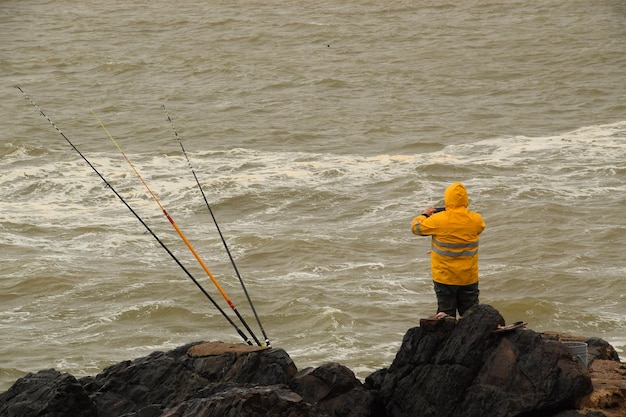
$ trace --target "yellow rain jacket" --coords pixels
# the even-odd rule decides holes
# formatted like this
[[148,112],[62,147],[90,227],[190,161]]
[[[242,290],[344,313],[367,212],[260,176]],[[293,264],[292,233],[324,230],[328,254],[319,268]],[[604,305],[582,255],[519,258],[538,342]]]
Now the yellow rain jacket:
[[462,183],[458,182],[449,186],[444,193],[445,205],[446,210],[432,215],[428,217],[422,214],[414,218],[412,222],[412,230],[414,234],[425,236],[432,236],[431,245],[431,265],[433,281],[448,285],[468,285],[478,282],[478,255],[479,235],[486,226],[480,214],[468,210],[469,201],[467,192]]

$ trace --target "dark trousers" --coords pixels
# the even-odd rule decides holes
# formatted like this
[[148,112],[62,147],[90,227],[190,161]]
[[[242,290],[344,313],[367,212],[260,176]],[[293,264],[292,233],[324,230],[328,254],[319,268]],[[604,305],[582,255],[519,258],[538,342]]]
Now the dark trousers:
[[464,286],[448,285],[434,282],[434,288],[437,298],[438,307],[436,312],[444,312],[450,316],[456,317],[456,311],[458,310],[459,316],[463,316],[466,311],[471,307],[479,303],[479,295],[478,282]]

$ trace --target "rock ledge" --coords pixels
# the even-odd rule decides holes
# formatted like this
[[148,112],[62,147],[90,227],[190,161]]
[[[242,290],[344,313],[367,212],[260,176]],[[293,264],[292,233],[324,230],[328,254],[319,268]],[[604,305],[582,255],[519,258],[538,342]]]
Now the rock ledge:
[[624,403],[626,370],[612,347],[600,339],[587,339],[591,364],[589,369],[573,357],[557,334],[541,334],[524,328],[496,334],[492,331],[505,322],[497,310],[487,305],[479,305],[470,310],[461,321],[447,320],[437,323],[423,321],[421,327],[409,329],[392,364],[387,368],[376,371],[361,383],[351,370],[335,362],[299,371],[287,353],[282,349],[213,342],[196,342],[165,352],[155,352],[145,357],[119,363],[107,368],[97,375],[78,379],[69,374],[50,369],[26,375],[0,396],[0,415],[4,417],[44,416],[49,417],[210,417],[214,416],[339,417],[473,417],[477,416],[502,417],[577,416],[600,417],[626,416]]

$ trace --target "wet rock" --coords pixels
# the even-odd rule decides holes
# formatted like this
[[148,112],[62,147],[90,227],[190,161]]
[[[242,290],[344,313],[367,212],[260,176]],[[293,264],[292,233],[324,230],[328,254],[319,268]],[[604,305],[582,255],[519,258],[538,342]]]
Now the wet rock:
[[587,344],[587,366],[589,366],[596,360],[608,360],[618,362],[620,361],[619,356],[613,346],[601,338],[593,337],[578,336],[569,334],[552,332],[546,332],[541,334],[547,339],[562,342],[582,342]]
[[520,329],[498,334],[492,333],[503,320],[498,311],[487,305],[479,305],[470,310],[447,335],[443,340],[434,332],[418,328],[410,329],[405,336],[401,347],[394,361],[386,373],[376,375],[369,380],[370,385],[379,389],[389,417],[419,416],[432,417],[468,416],[487,415],[491,417],[540,414],[549,415],[561,410],[574,409],[583,398],[592,391],[591,379],[586,368],[574,360],[567,348],[559,342],[544,340],[541,335],[530,330]]
[[232,384],[227,386],[222,386],[218,389],[213,388],[199,393],[197,397],[183,402],[156,416],[165,417],[199,417],[247,416],[290,417],[310,417],[310,405],[305,403],[302,398],[283,386],[241,386]]
[[601,360],[597,359],[591,364],[589,369],[591,374],[594,387],[593,391],[585,400],[583,405],[588,408],[602,410],[606,416],[617,417],[621,417],[626,416],[626,364],[611,360]]
[[0,394],[0,416],[93,417],[204,417],[222,416],[329,417],[455,417],[472,416],[577,417],[624,416],[624,365],[612,359],[614,350],[603,340],[586,339],[594,358],[589,369],[585,368],[557,338],[525,329],[518,329],[496,334],[492,331],[505,322],[499,312],[486,304],[470,310],[462,320],[423,321],[424,327],[411,328],[405,335],[401,347],[389,368],[378,370],[361,383],[350,369],[335,362],[299,371],[285,350],[236,344],[198,342],[113,365],[97,375],[78,379],[51,369],[21,377],[8,391]]
[[20,417],[35,416],[58,417],[74,416],[79,417],[97,417],[96,408],[77,380],[73,376],[66,373],[61,373],[52,369],[48,369],[33,373],[21,378],[7,391],[0,394],[0,416],[7,417]]
[[342,416],[360,416],[381,415],[383,408],[377,401],[378,397],[374,392],[370,391],[357,379],[351,370],[337,363],[330,363],[317,368],[308,368],[299,373],[290,384],[291,388],[301,396],[304,400],[312,405],[311,411],[315,415]]
[[[230,404],[226,399],[233,396],[233,385],[241,384],[240,390],[250,389],[256,386],[270,386],[284,384],[293,378],[296,372],[296,367],[283,349],[272,349],[252,350],[246,345],[212,344],[187,345],[168,352],[155,352],[148,356],[134,360],[120,363],[106,369],[99,375],[82,379],[85,391],[96,405],[99,411],[99,417],[136,416],[146,408],[164,410],[177,407],[183,402],[187,408],[192,399],[201,399],[207,404],[207,415],[213,415],[211,410]],[[258,391],[246,397],[246,405],[253,399],[262,400],[264,391]],[[222,390],[224,399],[219,401],[219,396]],[[205,357],[202,353],[203,347],[207,352]],[[206,399],[212,397],[213,401],[209,403]]]
[[565,410],[567,411],[562,411],[549,417],[608,417],[606,414],[600,411],[592,410]]

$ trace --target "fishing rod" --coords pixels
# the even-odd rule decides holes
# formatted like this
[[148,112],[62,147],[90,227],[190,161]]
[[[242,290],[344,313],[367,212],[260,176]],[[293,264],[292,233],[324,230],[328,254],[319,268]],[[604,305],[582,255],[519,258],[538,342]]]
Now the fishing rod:
[[174,220],[166,210],[127,156],[118,143],[110,133],[101,120],[92,109],[92,113],[104,130],[107,135],[112,141],[136,175],[145,187],[151,196],[180,237],[191,252],[207,275],[211,280],[224,299],[248,331],[258,345],[261,346],[260,342],[241,315],[232,301],[218,282],[195,249]]
[[113,187],[95,167],[79,150],[39,107],[19,86],[15,86],[20,92],[39,112],[68,143],[100,178],[105,184],[131,212],[155,239],[200,290],[212,303],[218,310],[235,329],[247,344],[252,345],[251,341],[235,323],[228,316],[224,311],[193,276],[181,262],[163,242],[134,210],[127,202]]
[[231,253],[219,226],[217,220],[209,203],[190,160],[171,118],[164,104],[162,107],[171,126],[175,136],[186,159],[189,167],[191,171],[213,221],[236,274],[239,280],[256,320],[265,340],[266,346],[270,346],[270,342],[268,338],[251,299]]

